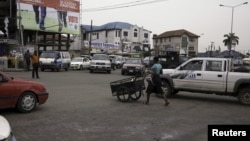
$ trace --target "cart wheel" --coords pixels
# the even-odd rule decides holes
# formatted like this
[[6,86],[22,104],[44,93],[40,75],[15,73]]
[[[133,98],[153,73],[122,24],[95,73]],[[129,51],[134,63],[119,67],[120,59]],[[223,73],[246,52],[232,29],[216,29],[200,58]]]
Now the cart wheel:
[[132,100],[137,100],[141,97],[142,93],[142,88],[140,86],[139,91],[136,91],[131,94],[130,97]]
[[127,102],[128,101],[130,96],[130,92],[128,87],[123,86],[121,87],[117,90],[117,97],[119,101],[123,102]]

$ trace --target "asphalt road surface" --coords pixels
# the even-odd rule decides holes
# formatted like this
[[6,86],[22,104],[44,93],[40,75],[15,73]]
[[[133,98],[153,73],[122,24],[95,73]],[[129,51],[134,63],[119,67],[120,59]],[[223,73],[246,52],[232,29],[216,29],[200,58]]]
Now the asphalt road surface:
[[38,106],[36,110],[30,113],[25,114],[19,113],[12,109],[0,110],[0,113],[7,118],[18,141],[111,141],[202,141],[206,141],[207,137],[208,125],[215,124],[223,124],[227,125],[236,124],[250,125],[250,118],[249,106],[244,106],[239,104],[237,99],[233,97],[201,94],[179,92],[175,97],[170,98],[170,106],[164,107],[164,100],[152,95],[150,101],[150,105],[146,105],[142,104],[146,98],[145,96],[136,101],[125,103],[119,102],[117,98],[112,96],[110,86],[110,82],[129,77],[130,76],[122,76],[120,70],[111,71],[111,74],[103,73],[90,73],[86,70],[80,71],[71,71],[52,72],[48,71],[43,72],[39,72],[41,79],[32,79],[31,72],[6,72],[12,76],[27,79],[44,83],[48,89],[49,95],[48,101],[43,105]]

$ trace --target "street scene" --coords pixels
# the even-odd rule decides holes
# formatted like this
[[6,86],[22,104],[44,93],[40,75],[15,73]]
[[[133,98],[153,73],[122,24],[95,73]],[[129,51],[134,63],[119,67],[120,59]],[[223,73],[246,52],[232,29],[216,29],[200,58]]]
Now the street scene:
[[249,111],[250,101],[250,50],[249,46],[250,16],[249,0],[244,1],[212,0],[176,0],[172,1],[166,0],[114,0],[104,1],[96,0],[0,0],[0,141],[94,141],[98,140],[109,141],[198,141],[231,140],[250,141],[250,115]]
[[32,79],[31,72],[5,72],[11,76],[43,83],[46,87],[49,94],[49,98],[45,104],[38,106],[35,110],[30,113],[23,114],[18,112],[14,109],[7,109],[1,110],[1,115],[5,116],[10,123],[12,130],[18,141],[31,141],[58,140],[62,141],[75,140],[79,141],[83,140],[92,141],[98,140],[121,141],[133,140],[156,141],[168,141],[191,140],[196,141],[203,140],[207,140],[207,130],[208,125],[219,124],[233,125],[232,124],[246,125],[250,124],[249,119],[249,106],[241,105],[235,97],[200,94],[184,92],[180,92],[169,99],[170,103],[167,107],[163,106],[164,100],[152,94],[149,105],[142,104],[146,99],[146,95],[142,96],[138,101],[131,101],[124,103],[119,101],[117,97],[113,97],[110,88],[110,82],[130,77],[132,76],[123,76],[120,69],[116,69],[109,74],[105,72],[99,72],[91,73],[87,70],[75,71],[71,70],[69,71],[53,72],[49,71],[39,72],[40,79]]

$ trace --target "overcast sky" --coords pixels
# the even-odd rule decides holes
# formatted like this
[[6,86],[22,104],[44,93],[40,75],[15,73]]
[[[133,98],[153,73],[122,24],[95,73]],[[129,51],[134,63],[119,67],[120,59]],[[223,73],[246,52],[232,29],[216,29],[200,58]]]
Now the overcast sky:
[[[200,52],[204,52],[213,41],[216,48],[220,47],[222,51],[228,49],[223,45],[224,35],[225,34],[231,33],[232,7],[245,2],[249,3],[234,8],[233,20],[233,33],[239,37],[239,45],[235,46],[237,51],[246,52],[250,51],[250,5],[249,0],[158,0],[161,2],[157,2],[148,4],[139,4],[145,2],[151,2],[155,0],[82,0],[82,24],[90,24],[92,19],[94,25],[102,25],[111,22],[127,22],[131,24],[135,24],[148,30],[152,31],[151,37],[155,34],[160,34],[166,31],[182,29],[185,29],[195,34],[200,35],[198,47]],[[123,8],[115,8],[108,10],[104,10],[90,11],[95,8],[99,8],[108,6],[115,5]],[[220,4],[226,5],[231,7],[220,7]],[[136,5],[134,6],[124,7],[125,6],[120,4],[130,5]]]

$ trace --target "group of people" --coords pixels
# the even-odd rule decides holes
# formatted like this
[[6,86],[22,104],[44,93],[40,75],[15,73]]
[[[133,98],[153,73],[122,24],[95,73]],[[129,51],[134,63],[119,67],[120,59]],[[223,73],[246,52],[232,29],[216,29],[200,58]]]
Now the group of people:
[[39,59],[37,51],[33,51],[35,52],[32,54],[28,51],[30,50],[27,50],[24,56],[24,58],[26,62],[26,67],[27,71],[30,71],[30,66],[32,61],[32,78],[35,78],[35,75],[38,80],[40,78],[38,73],[39,63]]

